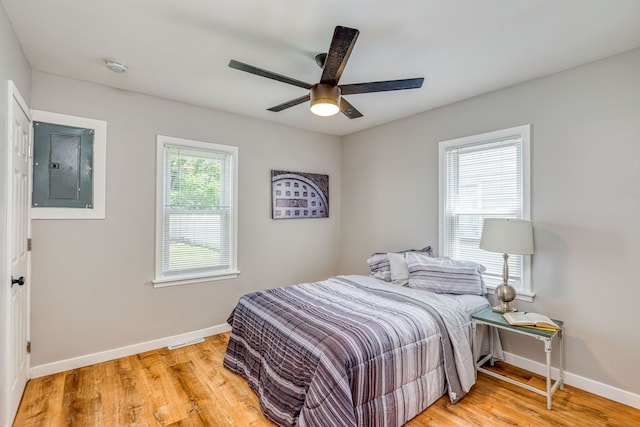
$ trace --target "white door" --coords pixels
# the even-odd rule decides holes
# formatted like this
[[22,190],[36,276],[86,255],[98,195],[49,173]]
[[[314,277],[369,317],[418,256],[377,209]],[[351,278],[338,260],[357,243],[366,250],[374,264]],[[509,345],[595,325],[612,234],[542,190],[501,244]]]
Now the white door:
[[29,356],[27,350],[27,343],[29,338],[30,262],[28,243],[30,228],[29,192],[31,122],[28,108],[12,82],[9,82],[10,109],[8,130],[9,134],[8,180],[7,245],[8,264],[11,276],[3,288],[8,291],[6,318],[6,336],[5,359],[7,363],[6,381],[7,391],[7,410],[8,424],[11,424],[14,418],[28,378],[29,370]]

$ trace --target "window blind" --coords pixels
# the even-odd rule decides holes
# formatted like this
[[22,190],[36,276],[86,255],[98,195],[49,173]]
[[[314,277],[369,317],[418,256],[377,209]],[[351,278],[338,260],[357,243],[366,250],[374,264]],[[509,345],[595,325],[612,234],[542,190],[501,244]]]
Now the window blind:
[[231,164],[231,153],[169,145],[164,146],[164,183],[163,218],[162,273],[166,275],[180,273],[229,269],[231,260],[230,233],[232,189]]
[[[473,260],[486,266],[485,278],[489,284],[499,284],[502,278],[503,259],[501,254],[486,251],[479,248],[484,219],[489,218],[523,218],[523,202],[522,137],[508,137],[510,138],[446,147],[444,155],[444,228],[444,255],[458,259]],[[522,285],[523,263],[523,256],[510,255],[509,264],[511,284],[517,288]]]

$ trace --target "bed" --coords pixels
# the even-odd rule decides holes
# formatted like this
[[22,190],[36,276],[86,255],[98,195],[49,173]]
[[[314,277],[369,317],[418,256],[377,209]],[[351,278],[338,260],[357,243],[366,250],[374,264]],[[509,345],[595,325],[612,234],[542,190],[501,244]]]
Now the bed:
[[264,414],[279,426],[402,426],[446,393],[453,404],[469,391],[475,380],[470,341],[470,315],[489,305],[483,295],[460,295],[442,294],[392,284],[371,276],[353,275],[335,277],[322,281],[259,291],[242,296],[228,320],[232,330],[223,365],[243,377],[257,394]]

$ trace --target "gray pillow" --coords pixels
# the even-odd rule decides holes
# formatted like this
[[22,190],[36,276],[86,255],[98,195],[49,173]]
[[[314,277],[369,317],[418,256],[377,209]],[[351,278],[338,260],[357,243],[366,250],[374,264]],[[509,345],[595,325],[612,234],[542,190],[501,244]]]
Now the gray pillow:
[[482,274],[486,270],[484,266],[475,262],[455,260],[450,258],[439,258],[427,257],[418,253],[407,253],[406,258],[409,274],[408,287],[425,290],[437,293],[481,295],[486,295],[486,289]]

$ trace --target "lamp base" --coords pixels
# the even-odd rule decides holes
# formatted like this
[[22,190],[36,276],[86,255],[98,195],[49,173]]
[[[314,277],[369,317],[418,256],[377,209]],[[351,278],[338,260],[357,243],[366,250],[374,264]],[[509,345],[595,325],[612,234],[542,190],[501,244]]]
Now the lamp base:
[[515,288],[508,284],[506,278],[504,283],[496,287],[495,291],[495,295],[497,300],[497,305],[493,307],[493,311],[503,313],[507,312],[518,311],[511,306],[511,302],[515,299],[517,294]]
[[510,306],[505,310],[502,305],[503,304],[499,304],[497,305],[492,307],[492,311],[495,312],[499,313],[514,312],[518,311],[518,309],[514,307],[510,307]]

